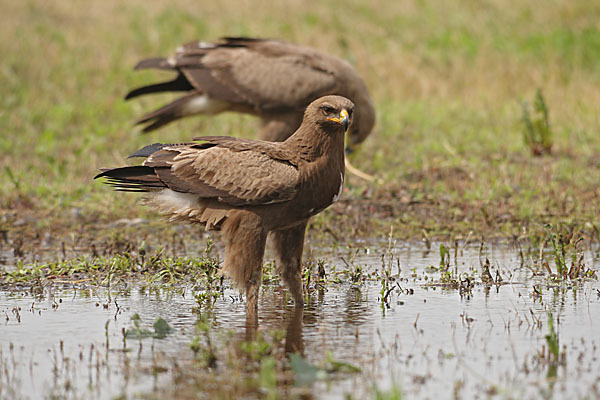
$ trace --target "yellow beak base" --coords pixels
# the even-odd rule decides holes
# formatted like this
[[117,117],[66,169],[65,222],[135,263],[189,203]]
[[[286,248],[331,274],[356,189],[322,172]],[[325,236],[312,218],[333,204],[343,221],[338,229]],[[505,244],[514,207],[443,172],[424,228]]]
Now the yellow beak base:
[[340,124],[344,127],[344,131],[347,131],[348,127],[350,123],[349,115],[346,109],[342,109],[338,118],[326,118],[329,120],[336,122]]

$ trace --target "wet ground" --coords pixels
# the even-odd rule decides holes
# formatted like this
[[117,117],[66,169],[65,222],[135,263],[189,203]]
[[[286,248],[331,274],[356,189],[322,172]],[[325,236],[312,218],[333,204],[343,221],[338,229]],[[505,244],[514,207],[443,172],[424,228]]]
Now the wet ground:
[[[533,260],[523,261],[515,249],[504,245],[470,246],[451,251],[448,269],[440,268],[440,253],[418,244],[375,244],[351,250],[341,249],[332,254],[313,250],[313,257],[324,259],[326,279],[319,283],[316,265],[309,286],[307,306],[300,312],[287,302],[280,286],[269,282],[262,288],[258,333],[246,328],[244,304],[235,291],[227,288],[208,301],[202,295],[203,291],[188,285],[155,286],[128,281],[111,288],[90,286],[83,282],[55,283],[44,288],[0,291],[0,399],[74,398],[159,397],[158,392],[208,398],[211,390],[202,385],[219,385],[219,380],[194,380],[194,375],[240,373],[234,365],[231,349],[250,339],[265,342],[276,362],[274,343],[281,343],[283,353],[298,352],[308,364],[290,366],[285,356],[281,370],[289,372],[289,379],[277,376],[278,395],[323,398],[366,398],[399,390],[407,398],[598,398],[600,394],[600,285],[596,279],[556,280],[538,273]],[[583,252],[585,264],[593,271],[600,267],[596,251]],[[152,327],[157,318],[165,319],[172,329],[163,335]],[[261,381],[265,388],[253,393],[249,397],[268,397],[268,379]],[[262,370],[261,350],[246,350]],[[490,261],[490,280],[480,274],[486,258]],[[214,357],[207,361],[207,348]],[[158,337],[143,337],[158,332]]]

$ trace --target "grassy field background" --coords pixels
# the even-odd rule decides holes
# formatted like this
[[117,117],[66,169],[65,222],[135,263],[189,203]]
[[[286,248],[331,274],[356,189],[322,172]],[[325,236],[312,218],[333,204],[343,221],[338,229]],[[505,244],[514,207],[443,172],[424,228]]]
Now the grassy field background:
[[[351,177],[343,200],[315,219],[313,228],[365,236],[385,236],[391,225],[399,238],[420,239],[423,235],[460,238],[468,235],[494,237],[544,237],[546,222],[568,231],[594,236],[598,233],[600,162],[600,4],[585,0],[548,1],[543,4],[511,0],[449,2],[440,0],[395,2],[376,0],[370,2],[346,1],[162,1],[0,1],[0,152],[0,228],[10,234],[100,227],[122,217],[159,219],[139,205],[136,195],[118,195],[92,179],[98,167],[124,165],[124,157],[145,144],[160,141],[181,141],[200,134],[253,136],[259,125],[250,117],[230,114],[212,118],[191,118],[144,137],[131,126],[136,117],[168,100],[161,96],[126,103],[122,98],[130,88],[165,77],[158,72],[135,72],[131,69],[140,58],[169,54],[184,41],[242,35],[280,38],[312,46],[348,59],[364,77],[378,108],[378,122],[372,135],[352,159],[354,165],[383,179],[383,183],[374,185]],[[535,158],[524,142],[521,101],[533,101],[536,91],[541,88],[548,108],[553,140],[552,154]]]

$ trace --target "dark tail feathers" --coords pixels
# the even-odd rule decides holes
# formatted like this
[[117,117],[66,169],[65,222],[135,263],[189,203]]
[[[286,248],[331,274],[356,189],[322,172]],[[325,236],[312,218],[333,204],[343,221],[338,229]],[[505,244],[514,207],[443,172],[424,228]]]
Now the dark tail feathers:
[[135,125],[146,124],[142,130],[142,133],[146,133],[159,128],[173,121],[181,118],[185,116],[185,108],[189,101],[196,97],[197,93],[194,92],[190,94],[177,99],[170,103],[144,116],[135,122]]
[[155,84],[149,85],[134,89],[128,93],[125,97],[126,100],[142,95],[156,93],[169,92],[184,91],[188,91],[193,89],[193,87],[181,72],[174,80]]
[[137,192],[147,192],[160,190],[167,187],[158,177],[152,167],[142,166],[130,166],[111,169],[102,169],[100,174],[96,175],[94,179],[105,177],[105,183],[111,185],[116,191]]

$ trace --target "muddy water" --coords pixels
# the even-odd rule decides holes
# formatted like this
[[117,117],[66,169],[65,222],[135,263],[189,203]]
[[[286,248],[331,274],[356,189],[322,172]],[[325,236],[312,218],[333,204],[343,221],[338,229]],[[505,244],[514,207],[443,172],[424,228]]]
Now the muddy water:
[[[328,380],[312,384],[309,389],[318,398],[343,398],[347,393],[358,399],[372,396],[376,387],[383,392],[397,386],[408,398],[541,398],[597,398],[600,393],[600,286],[597,281],[555,284],[543,277],[534,277],[529,268],[521,267],[515,250],[501,246],[488,248],[485,253],[492,263],[492,276],[498,269],[504,284],[488,286],[477,284],[467,291],[438,285],[440,273],[430,266],[439,265],[440,255],[415,245],[405,245],[391,250],[362,249],[350,259],[348,254],[323,255],[330,278],[337,271],[362,266],[362,277],[382,270],[382,251],[394,256],[390,270],[395,279],[395,288],[382,306],[380,280],[360,280],[352,285],[346,275],[341,283],[328,285],[322,290],[313,289],[302,315],[283,302],[280,288],[272,286],[263,288],[260,307],[260,330],[284,330],[290,347],[299,350],[313,365],[322,363],[328,350],[336,360],[349,362],[362,369],[358,374],[339,374]],[[191,311],[197,304],[190,288],[146,289],[131,283],[129,287],[105,288],[69,288],[46,290],[41,293],[0,292],[0,398],[112,398],[119,395],[134,396],[172,385],[174,370],[194,359],[189,346],[198,316]],[[232,290],[227,290],[215,303],[213,337],[216,342],[228,340],[225,332],[244,334],[245,326],[244,305]],[[123,330],[133,327],[131,315],[140,314],[142,327],[151,327],[157,316],[166,319],[174,330],[164,339],[123,339]],[[479,249],[468,247],[457,254],[456,265],[452,264],[464,279],[475,276],[478,282],[481,259]],[[562,363],[556,365],[548,362],[546,337],[549,333],[549,311],[554,316]],[[597,270],[600,263],[591,253],[585,253],[586,264]]]

